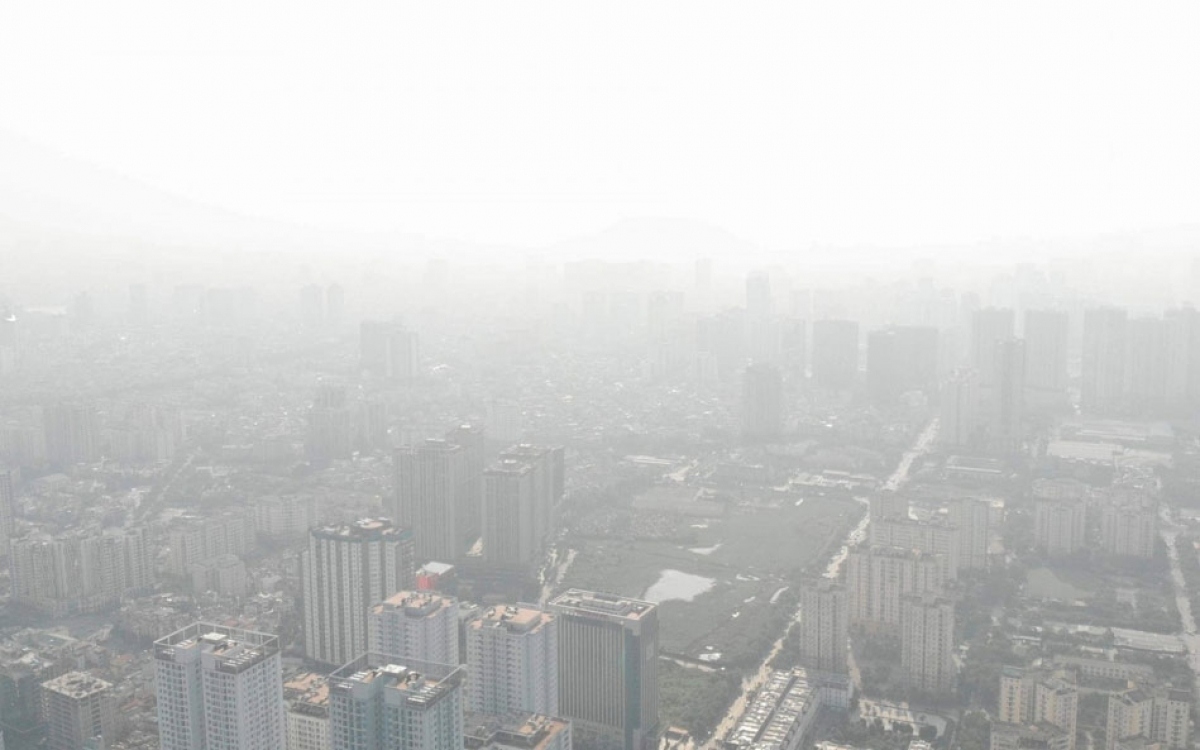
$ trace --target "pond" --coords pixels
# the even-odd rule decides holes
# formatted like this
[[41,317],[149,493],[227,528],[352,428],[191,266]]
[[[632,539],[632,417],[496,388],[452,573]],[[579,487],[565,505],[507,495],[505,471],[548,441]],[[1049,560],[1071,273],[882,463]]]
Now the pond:
[[666,601],[675,600],[690,602],[696,597],[710,590],[715,583],[715,579],[687,573],[672,569],[661,570],[659,579],[645,592],[644,599],[654,603],[661,603]]

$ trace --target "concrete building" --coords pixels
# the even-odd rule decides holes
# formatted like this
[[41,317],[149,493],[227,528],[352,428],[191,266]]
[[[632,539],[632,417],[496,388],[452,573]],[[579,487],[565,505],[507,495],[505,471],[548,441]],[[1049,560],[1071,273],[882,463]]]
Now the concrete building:
[[1189,692],[1163,687],[1136,687],[1109,696],[1106,729],[1106,741],[1105,750],[1117,750],[1121,747],[1133,745],[1132,740],[1154,743],[1160,743],[1162,747],[1173,750],[1189,747],[1190,726],[1189,722],[1192,697]]
[[658,616],[655,604],[606,594],[571,589],[551,600],[549,610],[558,620],[559,705],[562,715],[572,721],[576,740],[586,746],[644,750],[658,741]]
[[473,715],[468,716],[464,731],[465,750],[572,750],[571,722],[543,715],[516,713],[501,717]]
[[944,560],[939,556],[910,549],[859,546],[851,549],[846,560],[847,613],[850,624],[876,632],[887,631],[895,632],[901,625],[903,600],[908,594],[939,593],[945,584]]
[[483,610],[466,624],[466,644],[468,672],[471,676],[468,687],[468,706],[471,713],[497,715],[525,712],[553,716],[558,715],[558,626],[554,615],[529,605],[496,605]]
[[312,461],[322,463],[337,459],[349,458],[354,448],[353,420],[345,386],[323,384],[318,389],[307,416],[307,430],[305,438],[305,454]]
[[743,421],[743,434],[749,441],[770,441],[779,439],[783,431],[783,400],[782,377],[777,366],[768,363],[756,362],[746,367],[743,376],[742,411]]
[[1065,311],[1045,310],[1030,310],[1025,312],[1023,334],[1025,341],[1025,404],[1032,410],[1042,412],[1057,412],[1069,407],[1068,392],[1069,318]]
[[345,664],[368,650],[368,611],[370,607],[399,591],[412,588],[415,582],[414,545],[412,533],[384,519],[367,519],[354,524],[313,529],[309,536],[309,544],[301,559],[301,576],[305,633],[305,652],[309,658],[327,664]]
[[995,450],[1009,452],[1019,449],[1024,439],[1025,417],[1025,343],[1022,339],[1008,338],[997,342],[991,365],[996,369],[992,374],[990,386],[984,391],[985,401],[984,415],[988,428],[989,445]]
[[1158,504],[1151,498],[1138,493],[1117,490],[1110,493],[1101,510],[1100,539],[1103,550],[1113,556],[1146,559],[1153,559],[1158,539]]
[[460,663],[458,634],[459,606],[455,598],[425,591],[404,590],[371,607],[368,619],[368,644],[370,653],[385,654],[391,658],[439,664],[456,665]]
[[196,564],[192,569],[192,590],[197,593],[214,592],[221,596],[241,598],[249,594],[249,583],[244,562],[235,555],[230,554],[208,559]]
[[545,537],[539,533],[542,522],[538,517],[539,503],[535,487],[536,471],[530,464],[514,459],[505,459],[490,467],[484,473],[483,528],[483,556],[488,565],[510,568],[526,568],[540,562]]
[[991,505],[989,501],[979,498],[965,497],[950,501],[948,506],[950,523],[957,531],[959,565],[960,569],[985,570],[988,566],[988,554],[990,542],[990,525]]
[[959,538],[957,529],[939,519],[927,520],[920,520],[908,518],[891,518],[872,522],[868,527],[871,547],[890,547],[915,550],[930,555],[941,555],[944,575],[948,580],[956,580],[959,568]]
[[821,671],[843,673],[847,671],[848,633],[848,614],[846,589],[843,585],[827,578],[807,580],[802,584],[800,594],[801,609],[800,634],[800,664],[808,668]]
[[466,671],[455,665],[398,664],[385,657],[367,654],[330,674],[330,750],[460,750],[464,747],[463,692]]
[[954,688],[956,675],[953,656],[954,648],[955,608],[953,600],[931,593],[907,595],[902,604],[901,637],[901,662],[907,682],[916,689],[931,693],[948,693]]
[[1126,311],[1114,308],[1097,308],[1084,311],[1081,374],[1081,408],[1086,413],[1103,415],[1122,411],[1125,406],[1126,378],[1128,347],[1128,324]]
[[787,671],[775,671],[770,673],[762,687],[758,690],[737,723],[724,739],[723,746],[731,750],[797,750],[806,746],[823,704],[821,690],[804,668]]
[[530,465],[533,470],[534,500],[534,526],[533,537],[539,553],[543,552],[557,528],[557,512],[565,491],[565,452],[563,446],[550,446],[522,443],[511,446],[500,453],[499,461],[517,461]]
[[405,446],[397,449],[394,457],[395,479],[395,494],[388,510],[389,516],[413,531],[416,541],[416,554],[420,560],[457,561],[466,548],[471,523],[466,516],[472,504],[469,495],[475,484],[469,475],[470,463],[466,448],[448,440],[431,438],[416,446]]
[[1084,548],[1086,543],[1086,519],[1087,505],[1082,495],[1075,497],[1065,496],[1057,498],[1047,497],[1040,497],[1035,494],[1035,513],[1034,536],[1036,545],[1050,557],[1060,557],[1073,554]]
[[1064,670],[1040,669],[1025,669],[1014,667],[1003,667],[1000,679],[998,718],[1000,722],[1015,725],[1051,725],[1062,731],[1067,737],[1066,750],[1075,750],[1079,695],[1075,674]]
[[812,326],[812,377],[815,384],[819,387],[830,390],[850,390],[856,382],[858,375],[859,343],[859,327],[857,322],[846,320],[816,320]]
[[964,447],[972,445],[977,441],[980,427],[980,397],[978,383],[978,374],[972,369],[961,369],[954,372],[941,386],[939,400],[940,429],[939,438],[943,444],[953,447]]
[[254,542],[254,530],[253,519],[248,512],[231,512],[220,516],[201,518],[193,516],[178,519],[167,529],[168,547],[166,573],[182,579],[190,576],[192,568],[202,561],[228,554],[243,556],[252,549]]
[[360,328],[360,369],[386,381],[401,383],[410,383],[416,378],[419,367],[419,342],[417,334],[397,322],[377,321],[362,321]]
[[197,622],[155,642],[156,686],[160,747],[164,750],[250,750],[285,747],[286,741],[282,673],[278,638],[273,635]]
[[329,687],[325,676],[312,673],[303,673],[292,677],[284,683],[284,697],[286,705],[286,750],[330,750]]
[[10,547],[10,564],[13,600],[51,616],[96,612],[113,608],[128,594],[145,592],[153,588],[156,578],[151,546],[145,529],[139,527],[121,530],[84,531],[53,538],[40,535],[31,535],[12,541]]
[[985,399],[990,397],[990,391],[996,384],[996,375],[999,371],[995,359],[999,342],[1013,338],[1015,334],[1015,317],[1012,308],[1001,308],[989,307],[973,311],[971,318],[971,365],[979,374],[981,391]]
[[116,701],[112,685],[86,672],[70,672],[42,684],[43,712],[47,728],[47,750],[78,750],[97,737],[103,745],[116,740]]
[[43,425],[47,459],[54,465],[67,466],[78,463],[89,463],[99,460],[102,452],[100,418],[95,406],[64,404],[56,404],[43,407]]

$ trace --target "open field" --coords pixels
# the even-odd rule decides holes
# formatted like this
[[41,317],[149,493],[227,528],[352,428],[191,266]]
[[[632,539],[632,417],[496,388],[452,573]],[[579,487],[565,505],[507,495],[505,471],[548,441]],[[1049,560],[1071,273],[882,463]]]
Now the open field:
[[[694,657],[711,650],[723,654],[722,663],[732,666],[752,666],[766,651],[795,609],[796,577],[805,566],[842,539],[864,510],[860,504],[851,500],[816,497],[797,505],[793,498],[775,507],[735,508],[723,519],[698,522],[694,519],[683,519],[679,522],[696,526],[697,543],[686,546],[658,540],[569,539],[568,545],[579,551],[563,586],[602,590],[642,598],[666,568],[713,579],[713,588],[689,601],[667,600],[660,605],[660,644],[664,651]],[[717,548],[706,555],[688,550],[693,547]]]

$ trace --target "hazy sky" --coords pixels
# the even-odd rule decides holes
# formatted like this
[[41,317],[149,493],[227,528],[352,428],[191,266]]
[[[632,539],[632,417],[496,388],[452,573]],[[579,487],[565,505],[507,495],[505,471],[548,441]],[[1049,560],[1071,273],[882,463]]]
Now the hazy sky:
[[1173,225],[1200,219],[1200,3],[906,2],[509,2],[228,2],[3,0],[0,4],[0,127],[184,196],[256,215],[337,227],[395,228],[448,237],[537,244],[596,229],[628,216],[699,218],[774,248],[812,241],[902,243]]

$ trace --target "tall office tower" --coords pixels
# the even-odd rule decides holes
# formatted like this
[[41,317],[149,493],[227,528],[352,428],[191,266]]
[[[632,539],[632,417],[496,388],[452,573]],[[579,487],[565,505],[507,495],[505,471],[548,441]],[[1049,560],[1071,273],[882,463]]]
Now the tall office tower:
[[485,561],[494,566],[509,568],[525,568],[540,560],[543,539],[539,534],[539,500],[535,486],[535,468],[529,464],[515,459],[503,459],[484,472],[483,537],[483,553]]
[[1035,498],[1035,523],[1034,532],[1035,544],[1050,557],[1061,557],[1070,555],[1084,548],[1086,541],[1086,504],[1082,497],[1078,498]]
[[877,632],[896,630],[901,625],[904,599],[907,595],[941,592],[945,583],[944,560],[939,556],[902,548],[855,546],[849,551],[846,562],[847,618],[849,623]]
[[386,321],[363,321],[360,327],[360,365],[361,369],[383,379],[394,382],[408,383],[416,378],[419,362],[418,335],[398,322]]
[[901,325],[894,328],[902,358],[906,390],[920,390],[931,396],[935,394],[937,389],[940,353],[940,333],[936,327],[921,325]]
[[991,443],[999,449],[1009,451],[1019,448],[1024,438],[1025,406],[1025,388],[1024,384],[1025,362],[1025,345],[1022,339],[1007,339],[997,343],[993,363],[995,370],[990,396],[988,414]]
[[970,445],[976,441],[980,425],[978,375],[973,369],[959,369],[941,387],[939,401],[940,424],[939,437],[943,444],[953,447],[962,447]]
[[7,375],[15,372],[18,362],[18,321],[16,315],[10,309],[0,306],[0,376]]
[[260,750],[285,747],[286,740],[281,656],[277,636],[205,623],[195,623],[154,642],[160,747],[164,750]]
[[1144,559],[1150,559],[1154,557],[1158,536],[1158,504],[1151,498],[1129,494],[1119,493],[1107,501],[1101,510],[1100,538],[1102,549],[1111,555]]
[[349,458],[353,449],[353,437],[351,414],[346,395],[346,390],[343,386],[323,385],[318,388],[315,399],[309,411],[305,447],[306,454],[311,460],[323,462],[335,459]]
[[954,500],[949,504],[949,521],[957,529],[958,539],[959,563],[960,568],[982,570],[988,568],[988,551],[990,540],[990,504],[987,500],[967,497]]
[[1128,348],[1128,324],[1126,311],[1114,308],[1093,308],[1084,311],[1081,375],[1081,407],[1084,412],[1094,414],[1108,414],[1120,411],[1124,406]]
[[1069,317],[1065,311],[1042,310],[1030,310],[1025,313],[1024,319],[1026,403],[1030,409],[1038,411],[1061,411],[1069,406],[1067,389],[1068,385]]
[[143,284],[134,284],[129,287],[129,319],[131,324],[136,327],[141,327],[146,325],[149,321],[149,311],[148,292],[147,287]]
[[800,661],[803,666],[821,671],[843,673],[847,672],[848,628],[847,593],[845,587],[831,579],[822,578],[804,582],[801,588]]
[[990,389],[994,386],[996,376],[999,371],[995,364],[998,342],[1012,339],[1015,334],[1015,321],[1013,309],[1007,308],[998,308],[990,307],[974,311],[971,317],[971,364],[979,374],[979,380],[982,396],[986,398]]
[[529,464],[534,470],[533,478],[535,501],[535,536],[541,549],[545,547],[557,529],[557,511],[565,492],[565,449],[561,446],[547,446],[522,443],[511,446],[499,454],[499,461],[513,460]]
[[395,659],[454,665],[459,664],[458,618],[459,608],[455,598],[425,591],[404,590],[388,597],[381,602],[371,607],[368,619],[368,644],[370,653],[381,654]]
[[18,477],[16,470],[0,465],[0,559],[7,559],[9,555],[9,542],[15,531],[16,503],[16,489]]
[[748,355],[748,316],[742,310],[728,310],[719,314],[698,319],[696,325],[697,374],[701,380],[727,382],[739,373]]
[[305,653],[311,659],[327,664],[345,664],[368,650],[368,609],[398,591],[413,588],[415,581],[415,566],[413,533],[384,519],[367,519],[354,524],[313,529],[310,534],[308,548],[301,558],[301,571],[305,633]]
[[558,715],[558,626],[554,615],[529,605],[496,605],[485,610],[466,624],[466,645],[468,672],[471,676],[468,686],[468,709],[474,713],[501,715],[520,713],[534,713],[551,716]]
[[301,320],[306,328],[319,328],[323,323],[325,318],[324,301],[324,290],[318,285],[312,284],[301,288],[299,295],[299,307]]
[[747,439],[755,441],[770,441],[779,439],[783,431],[783,403],[782,380],[778,367],[764,363],[753,363],[747,366],[743,378],[743,433]]
[[807,353],[808,341],[806,325],[804,319],[788,318],[781,321],[780,332],[780,362],[783,370],[788,377],[803,381],[807,372],[808,358]]
[[746,309],[751,318],[765,319],[770,317],[773,313],[773,307],[769,274],[765,271],[754,271],[747,276],[745,288],[746,300]]
[[100,437],[100,422],[98,414],[94,407],[63,404],[57,404],[43,407],[43,423],[47,457],[50,462],[60,465],[66,465],[99,460],[101,454]]
[[484,428],[481,424],[462,424],[448,431],[445,436],[446,440],[463,447],[463,467],[462,482],[456,504],[457,520],[456,527],[462,541],[462,549],[469,549],[479,540],[481,533],[483,490],[483,474],[486,464],[486,436]]
[[872,399],[879,403],[890,403],[896,401],[903,393],[920,390],[928,395],[934,395],[937,385],[939,335],[936,328],[924,326],[894,326],[870,332],[867,341],[867,357],[866,382],[868,392]]
[[893,547],[942,556],[944,576],[949,580],[956,580],[959,568],[958,534],[955,528],[938,520],[920,520],[908,518],[891,518],[871,522],[868,527],[870,545],[874,547]]
[[876,404],[889,404],[895,402],[904,392],[907,384],[904,369],[904,356],[895,329],[887,328],[868,332],[867,336],[865,381],[868,395]]
[[411,663],[395,663],[381,655],[367,655],[347,664],[330,675],[330,750],[463,750],[463,712],[465,671],[457,665],[430,665]]
[[469,475],[470,462],[465,448],[448,440],[431,438],[416,446],[403,446],[394,453],[395,490],[389,514],[403,525],[412,529],[416,539],[416,555],[423,560],[456,561],[465,549],[463,528],[470,525],[464,514],[470,506],[470,494],[476,485]]
[[1050,725],[1063,732],[1063,750],[1074,750],[1078,711],[1078,688],[1075,674],[1066,670],[1030,669],[1007,666],[1002,669],[1000,681],[998,721],[1007,724],[1034,725]]
[[955,611],[954,603],[950,599],[931,593],[907,595],[902,603],[901,634],[901,662],[908,684],[919,690],[932,693],[945,693],[951,691],[955,683],[954,643]]
[[859,327],[857,322],[845,320],[818,320],[812,324],[812,376],[817,386],[832,390],[847,390],[853,387],[857,379],[858,371],[859,341]]
[[576,738],[586,747],[616,746],[628,750],[643,750],[656,744],[658,728],[658,616],[655,604],[611,595],[571,589],[550,601],[549,611],[558,617],[559,708],[564,717],[572,720]]
[[286,750],[330,750],[329,690],[326,677],[315,673],[304,673],[291,677],[284,685],[284,697],[286,704]]
[[1165,406],[1167,379],[1167,326],[1162,319],[1153,317],[1139,317],[1127,322],[1128,340],[1127,401],[1130,408],[1137,414],[1160,414]]
[[79,750],[92,740],[99,738],[102,747],[115,739],[116,717],[116,701],[111,684],[86,672],[69,672],[42,684],[43,710],[47,728],[47,749],[52,750]]
[[1192,306],[1169,310],[1164,314],[1165,344],[1166,349],[1164,395],[1167,409],[1191,408],[1198,402],[1195,396],[1200,395],[1200,315]]
[[345,293],[344,289],[341,285],[334,283],[326,287],[325,296],[326,303],[325,310],[326,314],[325,318],[328,325],[335,328],[339,327],[343,321],[345,309]]

